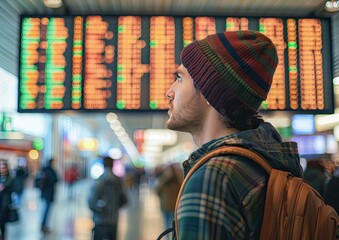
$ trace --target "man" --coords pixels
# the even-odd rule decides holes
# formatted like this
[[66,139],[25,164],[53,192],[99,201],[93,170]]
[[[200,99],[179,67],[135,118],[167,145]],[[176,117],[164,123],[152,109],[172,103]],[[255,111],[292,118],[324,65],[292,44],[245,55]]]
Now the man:
[[305,181],[309,183],[314,189],[318,191],[319,194],[323,197],[324,197],[326,186],[330,177],[325,168],[327,160],[323,158],[319,159],[314,159],[308,160],[307,165],[307,167],[304,173],[304,177]]
[[41,225],[41,230],[44,234],[49,233],[50,233],[50,229],[48,227],[48,220],[51,206],[54,200],[56,183],[58,182],[58,177],[56,171],[55,171],[53,166],[54,162],[53,158],[48,161],[46,166],[42,169],[40,175],[41,173],[41,196],[45,201],[45,209]]
[[[198,149],[192,153],[183,165],[185,176],[203,155],[214,149],[223,145],[235,145],[245,147],[262,155],[275,168],[291,171],[296,176],[302,175],[296,143],[283,143],[278,133],[271,124],[265,123],[258,114],[258,110],[261,104],[267,97],[278,61],[275,47],[271,40],[261,33],[254,31],[235,31],[211,35],[204,39],[193,42],[183,49],[180,56],[182,64],[177,70],[176,79],[168,91],[169,107],[167,125],[169,129],[187,132],[191,133]],[[224,155],[211,158],[195,172],[187,182],[176,210],[177,218],[176,224],[178,231],[176,238],[181,240],[196,239],[212,240],[227,239],[259,239],[260,228],[262,223],[266,186],[268,177],[265,171],[250,160],[240,156]]]
[[113,159],[109,157],[104,157],[103,160],[104,168],[105,168],[104,172],[95,183],[92,188],[90,194],[88,203],[90,208],[93,212],[93,220],[95,224],[93,231],[94,235],[93,239],[96,240],[105,240],[103,239],[115,240],[117,235],[117,228],[119,216],[119,208],[127,203],[127,198],[124,191],[122,183],[121,178],[113,174],[112,170],[113,166]]
[[326,187],[326,189],[324,197],[325,202],[331,206],[336,210],[337,214],[339,214],[339,193],[338,195],[339,187],[339,167],[337,167],[333,174],[332,178],[329,181]]
[[[163,221],[164,223],[165,229],[172,227],[172,222],[174,218],[174,214],[177,197],[183,180],[183,176],[181,167],[179,163],[171,163],[168,165],[164,165],[158,166],[155,170],[155,174],[157,178],[158,182],[155,188],[156,192],[158,195],[160,202],[160,206],[163,217]],[[168,234],[167,238],[168,240],[170,236]]]

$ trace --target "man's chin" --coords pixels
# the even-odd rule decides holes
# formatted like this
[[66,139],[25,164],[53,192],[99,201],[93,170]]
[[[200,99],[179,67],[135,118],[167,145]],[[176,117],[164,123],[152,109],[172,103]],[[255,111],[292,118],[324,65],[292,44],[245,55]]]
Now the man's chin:
[[173,119],[170,117],[166,122],[167,128],[171,130],[177,130],[177,129],[174,123],[173,124]]
[[166,125],[168,129],[173,130],[175,129],[172,129],[172,126],[171,119],[170,117],[166,122]]
[[166,123],[168,129],[176,131],[185,132],[189,132],[188,130],[181,125],[174,123],[176,122],[171,121],[171,119],[168,119]]

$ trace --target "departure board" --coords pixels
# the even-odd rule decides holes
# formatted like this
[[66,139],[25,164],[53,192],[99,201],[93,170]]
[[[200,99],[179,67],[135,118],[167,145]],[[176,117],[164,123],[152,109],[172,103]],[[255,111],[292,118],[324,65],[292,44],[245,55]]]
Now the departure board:
[[180,51],[191,42],[218,32],[250,29],[259,31],[271,38],[277,49],[279,61],[268,98],[261,106],[262,111],[288,111],[314,113],[332,113],[334,109],[331,34],[331,20],[327,18],[234,17],[230,16],[221,17],[203,16],[134,16],[81,15],[77,16],[22,16],[20,29],[18,107],[18,112],[51,112],[67,110],[86,111],[161,111],[169,108],[165,95],[174,80],[174,74],[180,63]]

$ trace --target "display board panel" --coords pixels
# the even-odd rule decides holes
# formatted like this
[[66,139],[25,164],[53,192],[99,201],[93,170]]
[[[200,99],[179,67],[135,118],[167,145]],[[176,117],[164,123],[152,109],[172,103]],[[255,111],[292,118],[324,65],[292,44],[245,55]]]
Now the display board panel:
[[242,29],[248,29],[260,31],[272,39],[277,49],[279,62],[268,98],[262,105],[262,110],[269,111],[275,110],[314,113],[332,113],[334,109],[332,75],[331,19],[307,18],[252,17],[168,16],[122,16],[90,15],[86,16],[21,16],[20,40],[18,112],[51,112],[64,110],[93,111],[106,110],[151,111],[166,110],[168,106],[165,96],[166,92],[174,80],[174,74],[180,63],[180,50],[195,39],[201,39],[212,33]]

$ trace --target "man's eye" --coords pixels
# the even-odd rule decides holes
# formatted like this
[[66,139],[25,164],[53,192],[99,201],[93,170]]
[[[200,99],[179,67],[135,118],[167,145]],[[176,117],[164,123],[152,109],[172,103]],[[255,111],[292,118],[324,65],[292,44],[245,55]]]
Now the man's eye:
[[176,82],[177,80],[180,81],[182,80],[181,76],[176,72],[175,74],[174,72],[175,80]]

